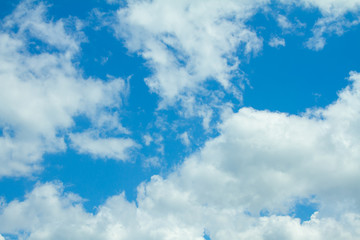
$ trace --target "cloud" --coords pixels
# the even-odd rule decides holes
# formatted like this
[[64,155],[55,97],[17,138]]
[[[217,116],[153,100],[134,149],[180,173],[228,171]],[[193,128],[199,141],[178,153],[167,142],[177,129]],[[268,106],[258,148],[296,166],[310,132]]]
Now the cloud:
[[360,6],[360,1],[358,0],[346,1],[348,0],[302,0],[297,2],[300,4],[304,6],[305,7],[314,7],[319,8],[319,9],[324,16],[330,16],[328,15],[336,16],[340,16],[345,14],[350,11],[351,12],[356,12],[359,10]]
[[[203,239],[204,230],[212,239],[316,239],[359,239],[360,211],[359,207],[360,195],[358,191],[360,146],[360,114],[358,110],[360,106],[360,73],[352,72],[349,77],[350,85],[339,92],[338,100],[325,108],[310,109],[301,116],[282,113],[243,108],[232,114],[219,126],[220,135],[208,141],[203,148],[186,159],[166,177],[153,176],[149,182],[144,182],[139,186],[136,204],[126,201],[123,194],[111,197],[93,214],[87,213],[81,206],[82,199],[72,193],[64,193],[61,184],[57,183],[40,184],[21,201],[16,200],[3,204],[0,211],[1,233],[20,235],[24,233],[31,239],[83,239],[134,239]],[[293,216],[287,216],[298,201],[312,196],[320,208],[312,216],[310,220],[302,222]],[[260,215],[264,210],[268,212],[267,216]]]
[[[63,193],[63,186],[58,183],[46,183],[48,184],[39,185],[30,193],[26,196],[26,200],[22,202],[16,201],[9,203],[6,207],[1,209],[1,231],[13,234],[21,230],[19,237],[29,239],[121,239],[127,236],[131,226],[135,225],[133,220],[135,216],[136,209],[135,204],[129,203],[124,199],[124,195],[115,196],[107,200],[105,204],[99,208],[96,217],[92,214],[85,212],[81,204],[82,200],[79,196],[69,193]],[[133,237],[137,237],[135,231],[131,231],[134,233]]]
[[180,139],[182,143],[183,144],[188,147],[188,145],[189,147],[191,143],[187,132],[185,132],[181,134],[177,137]]
[[[313,28],[313,37],[312,37],[306,42],[306,46],[311,49],[315,50],[319,50],[323,49],[326,43],[326,39],[324,36],[325,34],[330,35],[335,33],[336,35],[341,36],[345,31],[353,26],[358,25],[360,21],[358,19],[356,20],[351,21],[342,16],[338,17],[329,16],[320,19],[317,21]],[[360,15],[359,18],[360,20]]]
[[284,48],[285,44],[285,39],[277,37],[272,37],[269,42],[269,45],[272,47],[276,47],[274,48],[281,46],[283,46]]
[[[219,103],[223,104],[227,96],[235,97],[241,104],[244,78],[239,64],[242,59],[257,53],[262,50],[263,40],[251,26],[249,21],[255,14],[268,7],[270,1],[265,0],[249,1],[234,1],[230,0],[221,2],[215,1],[190,1],[186,0],[171,2],[162,0],[150,1],[137,1],[129,0],[126,6],[120,7],[116,14],[117,21],[111,23],[107,18],[105,22],[113,27],[117,37],[122,40],[130,51],[138,54],[146,60],[146,64],[152,71],[152,75],[144,79],[152,92],[158,93],[162,100],[159,104],[159,108],[165,108],[169,106],[176,106],[183,116],[190,117],[196,116],[203,118],[205,122],[211,122],[217,116],[215,113],[223,111]],[[313,27],[313,36],[305,42],[305,46],[314,50],[320,50],[326,45],[326,36],[334,33],[340,35],[348,28],[357,24],[357,20],[352,21],[344,17],[348,12],[357,13],[359,1],[325,0],[313,0],[291,1],[278,0],[280,8],[290,5],[300,6],[307,10],[315,8],[319,9],[322,15]],[[284,15],[275,13],[279,27],[286,32],[292,32],[305,26],[298,20],[292,22]],[[207,84],[212,85],[215,81],[218,85],[218,93],[210,97],[212,91]],[[285,44],[282,39],[277,42],[275,38],[269,43],[273,46],[281,46]],[[208,124],[204,124],[205,129],[209,128]],[[235,100],[231,103],[237,104]]]
[[132,148],[139,147],[133,140],[126,138],[122,138],[106,137],[108,138],[101,137],[96,133],[89,131],[88,132],[76,133],[69,135],[72,143],[72,147],[82,154],[89,154],[95,158],[107,159],[122,160],[127,160],[129,156],[128,152]]
[[144,140],[146,146],[148,146],[152,143],[150,142],[153,142],[153,137],[152,139],[151,135],[147,134],[143,136],[143,140]]
[[122,92],[127,91],[123,79],[109,79],[105,81],[92,78],[84,79],[81,75],[81,70],[77,68],[73,58],[79,53],[80,43],[85,39],[81,32],[71,29],[71,21],[62,19],[54,21],[45,18],[47,8],[42,2],[36,4],[32,1],[24,1],[17,7],[13,13],[3,20],[0,32],[0,126],[2,132],[0,139],[0,176],[18,176],[29,175],[36,171],[41,170],[40,162],[44,153],[53,153],[66,150],[65,138],[67,133],[76,124],[74,118],[78,116],[83,116],[89,119],[94,128],[106,129],[123,129],[117,118],[116,111],[120,107]]
[[171,105],[178,101],[198,93],[205,81],[212,79],[216,81],[226,90],[230,91],[232,85],[231,79],[237,76],[239,60],[236,55],[238,50],[244,54],[257,53],[262,47],[262,41],[251,28],[247,27],[244,22],[255,13],[257,8],[268,1],[264,0],[252,1],[227,1],[223,2],[215,1],[190,1],[186,0],[173,2],[158,0],[154,1],[128,1],[127,8],[120,8],[117,13],[118,23],[113,25],[118,37],[123,38],[128,49],[141,55],[153,71],[153,75],[145,80],[152,92],[158,93],[162,97],[164,105]]
[[283,15],[279,14],[278,15],[276,19],[278,23],[278,24],[282,29],[287,30],[292,30],[294,27],[293,23],[291,23],[287,17]]
[[[280,0],[278,1],[286,5],[293,4],[302,7],[306,9],[317,8],[320,12],[322,16],[316,22],[313,27],[313,36],[307,41],[305,45],[309,48],[317,51],[323,49],[326,43],[326,36],[334,34],[338,35],[342,35],[345,31],[351,27],[359,24],[359,19],[360,1],[358,0],[349,1],[345,0],[312,0],[290,1]],[[284,17],[279,15],[278,21],[280,26],[287,28],[291,27]],[[351,12],[354,16],[353,19],[349,18],[346,15]]]

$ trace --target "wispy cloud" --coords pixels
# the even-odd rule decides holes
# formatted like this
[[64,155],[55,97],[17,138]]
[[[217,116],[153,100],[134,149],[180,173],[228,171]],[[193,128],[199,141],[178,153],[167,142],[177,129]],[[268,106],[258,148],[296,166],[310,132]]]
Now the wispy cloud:
[[63,19],[52,21],[46,18],[46,5],[32,1],[25,1],[19,5],[11,15],[5,18],[0,33],[0,103],[0,125],[3,129],[3,134],[0,138],[0,159],[1,165],[0,176],[27,175],[41,168],[39,164],[44,153],[52,153],[66,150],[66,145],[64,140],[67,131],[76,124],[74,117],[81,115],[85,116],[98,128],[122,128],[115,113],[105,110],[119,108],[121,101],[121,93],[127,90],[123,79],[110,79],[106,82],[99,79],[84,79],[81,75],[81,71],[73,62],[74,55],[79,53],[81,43],[84,39],[84,35],[78,31],[73,31],[65,24],[72,24]]
[[276,47],[283,46],[284,48],[285,44],[285,39],[277,37],[272,37],[269,42],[269,45],[272,47]]
[[246,26],[244,22],[256,13],[256,9],[264,4],[267,0],[251,1],[228,1],[224,2],[214,1],[179,1],[173,2],[158,0],[150,2],[129,1],[127,8],[120,8],[117,13],[118,21],[113,27],[118,37],[125,40],[126,45],[129,50],[139,53],[147,62],[154,74],[145,80],[151,91],[158,93],[162,99],[162,106],[173,105],[179,101],[184,103],[195,95],[205,91],[204,82],[214,80],[220,84],[225,91],[232,92],[234,87],[231,78],[239,78],[238,69],[239,60],[236,54],[240,50],[244,55],[258,52],[262,47],[262,41],[252,29]]

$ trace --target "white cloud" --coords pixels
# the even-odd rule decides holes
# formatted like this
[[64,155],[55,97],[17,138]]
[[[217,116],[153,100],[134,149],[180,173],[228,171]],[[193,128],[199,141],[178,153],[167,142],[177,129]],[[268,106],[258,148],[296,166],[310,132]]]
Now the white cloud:
[[[198,108],[198,110],[209,111],[211,110],[189,105],[189,101],[201,106],[206,105],[213,107],[211,101],[204,105],[198,101],[193,101],[194,95],[206,96],[208,92],[204,88],[204,82],[215,79],[223,88],[224,92],[232,94],[241,98],[241,91],[234,91],[239,83],[233,84],[233,79],[241,79],[237,54],[245,55],[258,52],[262,49],[262,40],[246,22],[262,8],[266,8],[270,1],[266,0],[248,1],[194,1],[184,0],[175,2],[162,0],[150,1],[141,1],[129,0],[126,7],[121,7],[117,13],[118,22],[113,24],[117,36],[125,40],[125,44],[128,49],[141,55],[153,71],[152,75],[145,80],[152,91],[157,93],[162,97],[161,108],[179,101],[184,109],[193,108]],[[314,36],[305,43],[307,47],[316,50],[322,49],[326,41],[324,35],[335,33],[340,34],[348,27],[358,24],[358,20],[352,21],[347,20],[343,17],[349,12],[356,13],[360,5],[360,1],[334,0],[311,0],[293,1],[277,0],[285,5],[295,5],[307,8],[318,8],[323,15],[313,27]],[[278,24],[284,31],[292,31],[305,25],[297,20],[293,23],[284,15],[276,14]]]
[[[81,199],[73,194],[64,194],[60,184],[50,183],[39,185],[21,201],[16,200],[2,205],[0,212],[0,233],[5,234],[27,234],[28,239],[112,239],[196,239],[203,240],[204,231],[209,234],[211,239],[221,240],[230,239],[291,239],[295,240],[310,239],[360,239],[360,196],[358,188],[360,164],[358,160],[360,156],[360,112],[360,74],[352,72],[350,76],[351,85],[340,92],[338,100],[324,109],[311,109],[302,116],[243,108],[237,113],[232,114],[220,127],[220,135],[206,143],[204,147],[187,159],[166,177],[153,176],[149,182],[145,182],[138,187],[137,204],[125,201],[123,194],[109,198],[105,204],[100,206],[96,214],[89,214],[81,206]],[[315,195],[315,200],[319,205],[319,211],[312,216],[310,220],[302,223],[294,217],[286,216],[299,199],[307,198]],[[261,210],[268,210],[269,216],[260,216]]]
[[138,236],[142,239],[136,232],[131,230],[131,226],[136,227],[133,220],[136,216],[136,209],[135,204],[129,203],[124,199],[124,195],[115,196],[107,200],[105,204],[98,209],[98,213],[95,215],[85,212],[81,204],[82,199],[75,195],[70,193],[64,194],[62,185],[57,183],[55,184],[49,183],[37,186],[33,191],[26,196],[26,200],[22,202],[16,201],[9,203],[6,207],[1,209],[1,232],[5,232],[15,234],[20,231],[20,239],[113,239],[122,239],[127,237],[130,230],[133,234],[132,238]]
[[190,146],[191,143],[187,132],[183,132],[185,133],[180,134],[178,137],[185,146]]
[[41,3],[36,4],[32,1],[25,1],[18,6],[14,12],[3,21],[0,33],[0,125],[2,131],[0,138],[0,176],[28,175],[33,172],[41,169],[40,162],[44,153],[63,151],[67,148],[64,139],[66,133],[75,124],[74,117],[81,115],[88,117],[95,128],[106,129],[123,129],[117,118],[116,113],[108,112],[105,108],[117,110],[121,103],[121,93],[127,89],[122,79],[110,79],[106,82],[94,78],[83,79],[80,72],[73,63],[74,55],[78,53],[83,36],[81,32],[71,31],[67,20],[50,21],[45,18],[47,7]]
[[312,37],[306,42],[306,46],[311,49],[315,50],[319,50],[323,49],[326,43],[326,38],[323,36],[326,34],[334,34],[334,33],[339,36],[343,34],[345,31],[353,26],[358,25],[360,21],[359,20],[355,20],[351,21],[344,18],[343,16],[339,17],[328,16],[320,19],[317,21],[313,28],[313,37]]
[[285,39],[277,37],[272,37],[269,42],[269,45],[272,47],[276,47],[274,48],[281,46],[283,46],[284,48],[285,44]]
[[262,48],[262,41],[253,31],[243,23],[255,13],[257,8],[267,2],[267,0],[249,1],[191,1],[187,0],[175,1],[155,0],[157,1],[128,1],[128,7],[118,9],[118,24],[113,26],[118,36],[126,39],[126,45],[131,51],[138,52],[146,60],[153,70],[153,75],[145,80],[151,90],[159,94],[163,99],[163,104],[170,104],[199,92],[204,82],[213,78],[227,90],[231,89],[231,79],[236,76],[239,61],[235,54],[239,48],[243,54],[256,53]]
[[[238,102],[242,102],[242,90],[241,83],[244,79],[241,74],[239,56],[248,56],[252,53],[256,53],[262,49],[262,39],[247,22],[261,9],[267,8],[270,1],[266,0],[248,1],[195,1],[183,0],[174,2],[162,0],[148,1],[141,1],[129,0],[126,7],[122,6],[117,12],[117,22],[112,24],[117,36],[122,39],[129,50],[142,56],[154,73],[145,80],[151,91],[159,94],[162,100],[159,104],[159,108],[165,108],[171,105],[176,106],[185,117],[196,116],[204,119],[204,128],[209,129],[216,112],[223,107],[224,97],[231,95],[237,97]],[[321,11],[322,16],[313,27],[313,36],[305,42],[305,46],[318,51],[324,47],[327,35],[340,34],[348,28],[359,23],[355,21],[345,20],[344,15],[348,12],[356,12],[359,1],[325,0],[313,0],[291,1],[278,0],[281,4],[301,6],[306,9],[317,8]],[[292,22],[284,15],[275,13],[278,24],[287,34],[306,25],[296,19]],[[206,83],[214,80],[219,84],[218,93],[212,97],[206,98],[212,94],[206,87]],[[269,42],[270,46],[285,46],[285,39],[274,38]]]
[[135,148],[139,146],[132,140],[127,138],[122,138],[106,137],[108,138],[100,137],[97,133],[90,131],[86,132],[69,134],[72,143],[72,147],[76,149],[79,153],[84,154],[89,154],[95,158],[109,159],[120,160],[126,160],[130,157],[128,153],[131,148]]
[[146,146],[149,146],[153,140],[154,139],[150,136],[152,135],[146,134],[148,135],[144,135],[143,138]]
[[294,27],[293,23],[290,22],[286,16],[279,14],[278,15],[276,19],[278,23],[278,24],[282,29],[286,30],[290,30],[294,28]]
[[[278,1],[284,4],[294,4],[298,6],[301,6],[307,9],[312,8],[317,8],[322,13],[322,17],[318,19],[313,28],[313,36],[306,42],[306,46],[311,49],[315,50],[319,50],[323,49],[326,43],[326,35],[336,34],[341,36],[345,30],[355,25],[358,25],[360,16],[359,14],[360,6],[360,0],[350,0],[352,1],[344,0],[306,0],[296,1],[280,0]],[[278,21],[280,25],[284,22],[283,26],[287,26],[290,27],[290,25],[286,22],[284,17],[279,15]],[[345,17],[347,13],[352,13],[357,17],[351,21]]]
[[319,8],[319,9],[324,16],[329,16],[329,15],[337,17],[345,14],[348,12],[357,12],[360,8],[360,1],[358,0],[350,0],[352,1],[344,0],[302,0],[300,1],[295,1],[299,4],[301,4],[306,7],[314,7]]

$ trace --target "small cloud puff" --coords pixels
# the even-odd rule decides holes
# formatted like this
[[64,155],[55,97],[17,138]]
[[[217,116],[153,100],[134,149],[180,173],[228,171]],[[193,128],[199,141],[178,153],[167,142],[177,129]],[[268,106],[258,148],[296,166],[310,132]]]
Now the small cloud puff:
[[144,141],[146,146],[149,146],[153,141],[153,137],[152,139],[151,135],[147,134],[148,135],[144,135],[143,138]]
[[188,147],[188,145],[189,147],[191,143],[187,132],[185,132],[181,134],[177,137],[180,139],[182,143],[183,144]]
[[269,45],[272,47],[276,47],[274,48],[281,46],[283,46],[284,48],[285,44],[285,39],[277,37],[272,37],[269,42]]

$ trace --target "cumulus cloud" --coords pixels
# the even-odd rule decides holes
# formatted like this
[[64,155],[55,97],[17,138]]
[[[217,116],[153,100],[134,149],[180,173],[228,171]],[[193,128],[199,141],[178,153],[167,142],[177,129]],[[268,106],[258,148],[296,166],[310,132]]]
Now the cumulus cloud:
[[0,161],[1,165],[0,176],[28,175],[37,170],[41,169],[40,162],[44,153],[50,153],[66,150],[66,145],[64,139],[68,130],[75,125],[74,116],[86,116],[96,128],[122,129],[115,113],[109,112],[105,109],[111,109],[115,112],[121,103],[121,94],[126,88],[123,79],[109,79],[105,82],[99,79],[90,78],[84,79],[81,75],[81,71],[73,64],[74,56],[80,51],[80,44],[84,39],[83,34],[75,29],[71,30],[71,21],[61,19],[57,21],[47,20],[46,15],[47,6],[41,3],[37,4],[33,1],[23,1],[10,16],[6,17],[2,23],[0,33],[0,127],[2,131],[0,138]]
[[[149,182],[145,182],[138,186],[137,204],[126,201],[123,194],[109,198],[106,203],[100,206],[95,214],[88,213],[81,207],[81,199],[73,194],[64,193],[60,183],[48,183],[38,186],[21,201],[16,200],[2,205],[0,212],[0,232],[4,234],[27,234],[28,239],[58,239],[65,238],[80,239],[86,237],[92,239],[202,239],[205,231],[212,239],[220,240],[231,239],[358,239],[360,235],[360,195],[358,191],[360,146],[359,110],[360,104],[360,73],[351,72],[350,85],[339,93],[339,99],[325,108],[311,109],[301,116],[282,113],[243,108],[229,116],[220,126],[220,135],[208,141],[202,149],[193,154],[166,177],[153,176]],[[319,208],[309,220],[301,223],[299,219],[287,215],[299,199],[311,197],[319,204]],[[263,216],[259,213],[265,210],[269,212],[268,216]]]
[[[121,239],[128,236],[128,232],[131,231],[131,227],[137,227],[133,220],[136,216],[136,209],[135,204],[129,203],[124,199],[124,195],[115,196],[107,200],[107,203],[100,207],[98,213],[95,215],[85,212],[81,204],[82,200],[79,196],[69,193],[64,194],[62,185],[58,183],[46,183],[48,184],[39,185],[30,193],[26,197],[26,201],[20,202],[15,200],[1,209],[1,232],[5,232],[9,234],[15,234],[19,231],[22,231],[18,236],[23,239],[116,239]],[[139,235],[132,231],[134,239]]]
[[158,0],[154,1],[128,1],[127,8],[120,8],[117,13],[118,23],[113,25],[118,37],[123,38],[128,49],[138,53],[145,59],[153,71],[153,75],[145,80],[152,91],[157,93],[162,97],[164,105],[171,104],[198,91],[204,82],[210,79],[217,81],[225,89],[231,89],[231,79],[236,76],[239,60],[236,55],[238,48],[244,54],[256,53],[262,48],[262,41],[251,28],[247,27],[244,22],[253,15],[258,7],[263,5],[268,0],[246,1],[190,1],[186,0],[173,2]]

